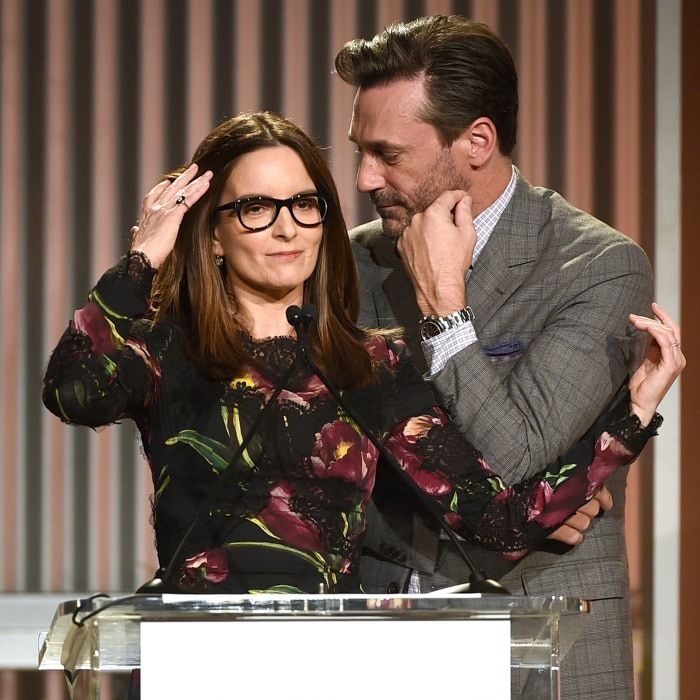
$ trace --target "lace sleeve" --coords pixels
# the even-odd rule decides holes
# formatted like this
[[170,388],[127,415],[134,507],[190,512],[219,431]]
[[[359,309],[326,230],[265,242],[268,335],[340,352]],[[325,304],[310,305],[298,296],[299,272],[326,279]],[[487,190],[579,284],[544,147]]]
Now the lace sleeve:
[[151,285],[155,272],[144,255],[131,252],[116,266],[105,273],[88,297],[88,303],[76,312],[52,354],[44,377],[43,400],[48,409],[65,422],[94,426],[103,425],[127,416],[134,407],[143,403],[148,384],[149,363],[145,347],[128,339],[133,323],[148,311]]
[[626,393],[568,453],[533,478],[508,487],[477,451],[462,435],[441,409],[435,408],[428,413],[399,422],[387,438],[387,446],[414,481],[442,507],[446,522],[479,546],[508,553],[512,556],[523,555],[532,545],[555,529],[593,495],[616,469],[633,461],[660,424],[660,415],[647,427],[642,427],[636,416],[630,414]]

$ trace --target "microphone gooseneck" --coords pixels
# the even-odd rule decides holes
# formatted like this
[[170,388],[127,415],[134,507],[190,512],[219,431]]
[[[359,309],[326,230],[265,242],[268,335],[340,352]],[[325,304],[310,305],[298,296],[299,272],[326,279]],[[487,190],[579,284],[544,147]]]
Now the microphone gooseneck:
[[454,530],[445,521],[443,515],[436,503],[426,494],[420,488],[401,467],[396,459],[342,395],[323,371],[312,358],[308,346],[308,333],[316,319],[316,308],[312,305],[305,305],[302,310],[295,306],[287,309],[287,319],[296,330],[301,358],[326,387],[340,405],[377,449],[384,460],[390,467],[394,475],[438,525],[452,542],[469,570],[468,592],[474,593],[511,594],[504,586],[496,581],[487,577],[485,573],[476,567],[467,553]]

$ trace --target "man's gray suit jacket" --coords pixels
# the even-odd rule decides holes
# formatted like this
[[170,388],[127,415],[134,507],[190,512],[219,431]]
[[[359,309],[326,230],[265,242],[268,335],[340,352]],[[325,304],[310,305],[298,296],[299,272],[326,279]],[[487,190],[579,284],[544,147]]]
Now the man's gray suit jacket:
[[[543,468],[582,436],[624,382],[644,345],[628,324],[628,313],[649,314],[653,285],[650,267],[644,252],[632,240],[570,204],[554,191],[531,187],[518,172],[517,189],[473,268],[467,287],[478,342],[459,352],[431,380],[440,400],[466,435],[507,483],[515,483]],[[618,471],[607,483],[614,497],[614,509],[594,521],[582,544],[562,554],[540,551],[530,553],[501,580],[515,594],[555,593],[609,602],[613,609],[604,612],[615,628],[600,633],[613,635],[610,652],[599,642],[594,623],[595,649],[603,669],[611,664],[609,653],[615,654],[619,672],[598,695],[590,688],[562,685],[570,697],[631,697],[631,660],[629,614],[629,584],[624,536],[626,469]],[[391,240],[381,233],[381,222],[375,221],[352,230],[351,237],[361,280],[360,326],[402,326],[415,363],[426,370],[418,335],[419,312],[412,287]],[[381,557],[362,560],[364,587],[369,590],[401,590],[405,582],[397,573],[409,565],[430,575],[438,548],[429,527],[415,520],[406,533],[406,515],[389,511],[383,514],[391,529],[375,511],[368,520],[367,546]],[[434,588],[465,575],[441,572],[436,567]],[[499,576],[503,571],[503,559],[497,554],[492,569]],[[585,658],[592,682],[599,680],[595,665]],[[585,639],[575,647],[582,650]]]

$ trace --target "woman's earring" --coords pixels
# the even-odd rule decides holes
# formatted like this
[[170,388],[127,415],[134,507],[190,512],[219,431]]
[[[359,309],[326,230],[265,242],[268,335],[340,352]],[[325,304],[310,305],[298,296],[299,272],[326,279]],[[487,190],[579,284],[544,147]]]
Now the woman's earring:
[[218,267],[222,267],[224,263],[224,256],[222,255],[217,255],[219,254],[215,255],[215,260],[216,264]]

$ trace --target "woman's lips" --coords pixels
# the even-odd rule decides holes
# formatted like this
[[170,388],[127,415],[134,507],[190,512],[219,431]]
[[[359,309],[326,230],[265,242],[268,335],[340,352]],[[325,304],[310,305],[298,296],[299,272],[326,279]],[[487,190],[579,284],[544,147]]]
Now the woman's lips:
[[303,251],[299,250],[295,250],[293,251],[280,251],[280,252],[265,254],[269,257],[281,260],[293,260],[297,258],[302,255]]

